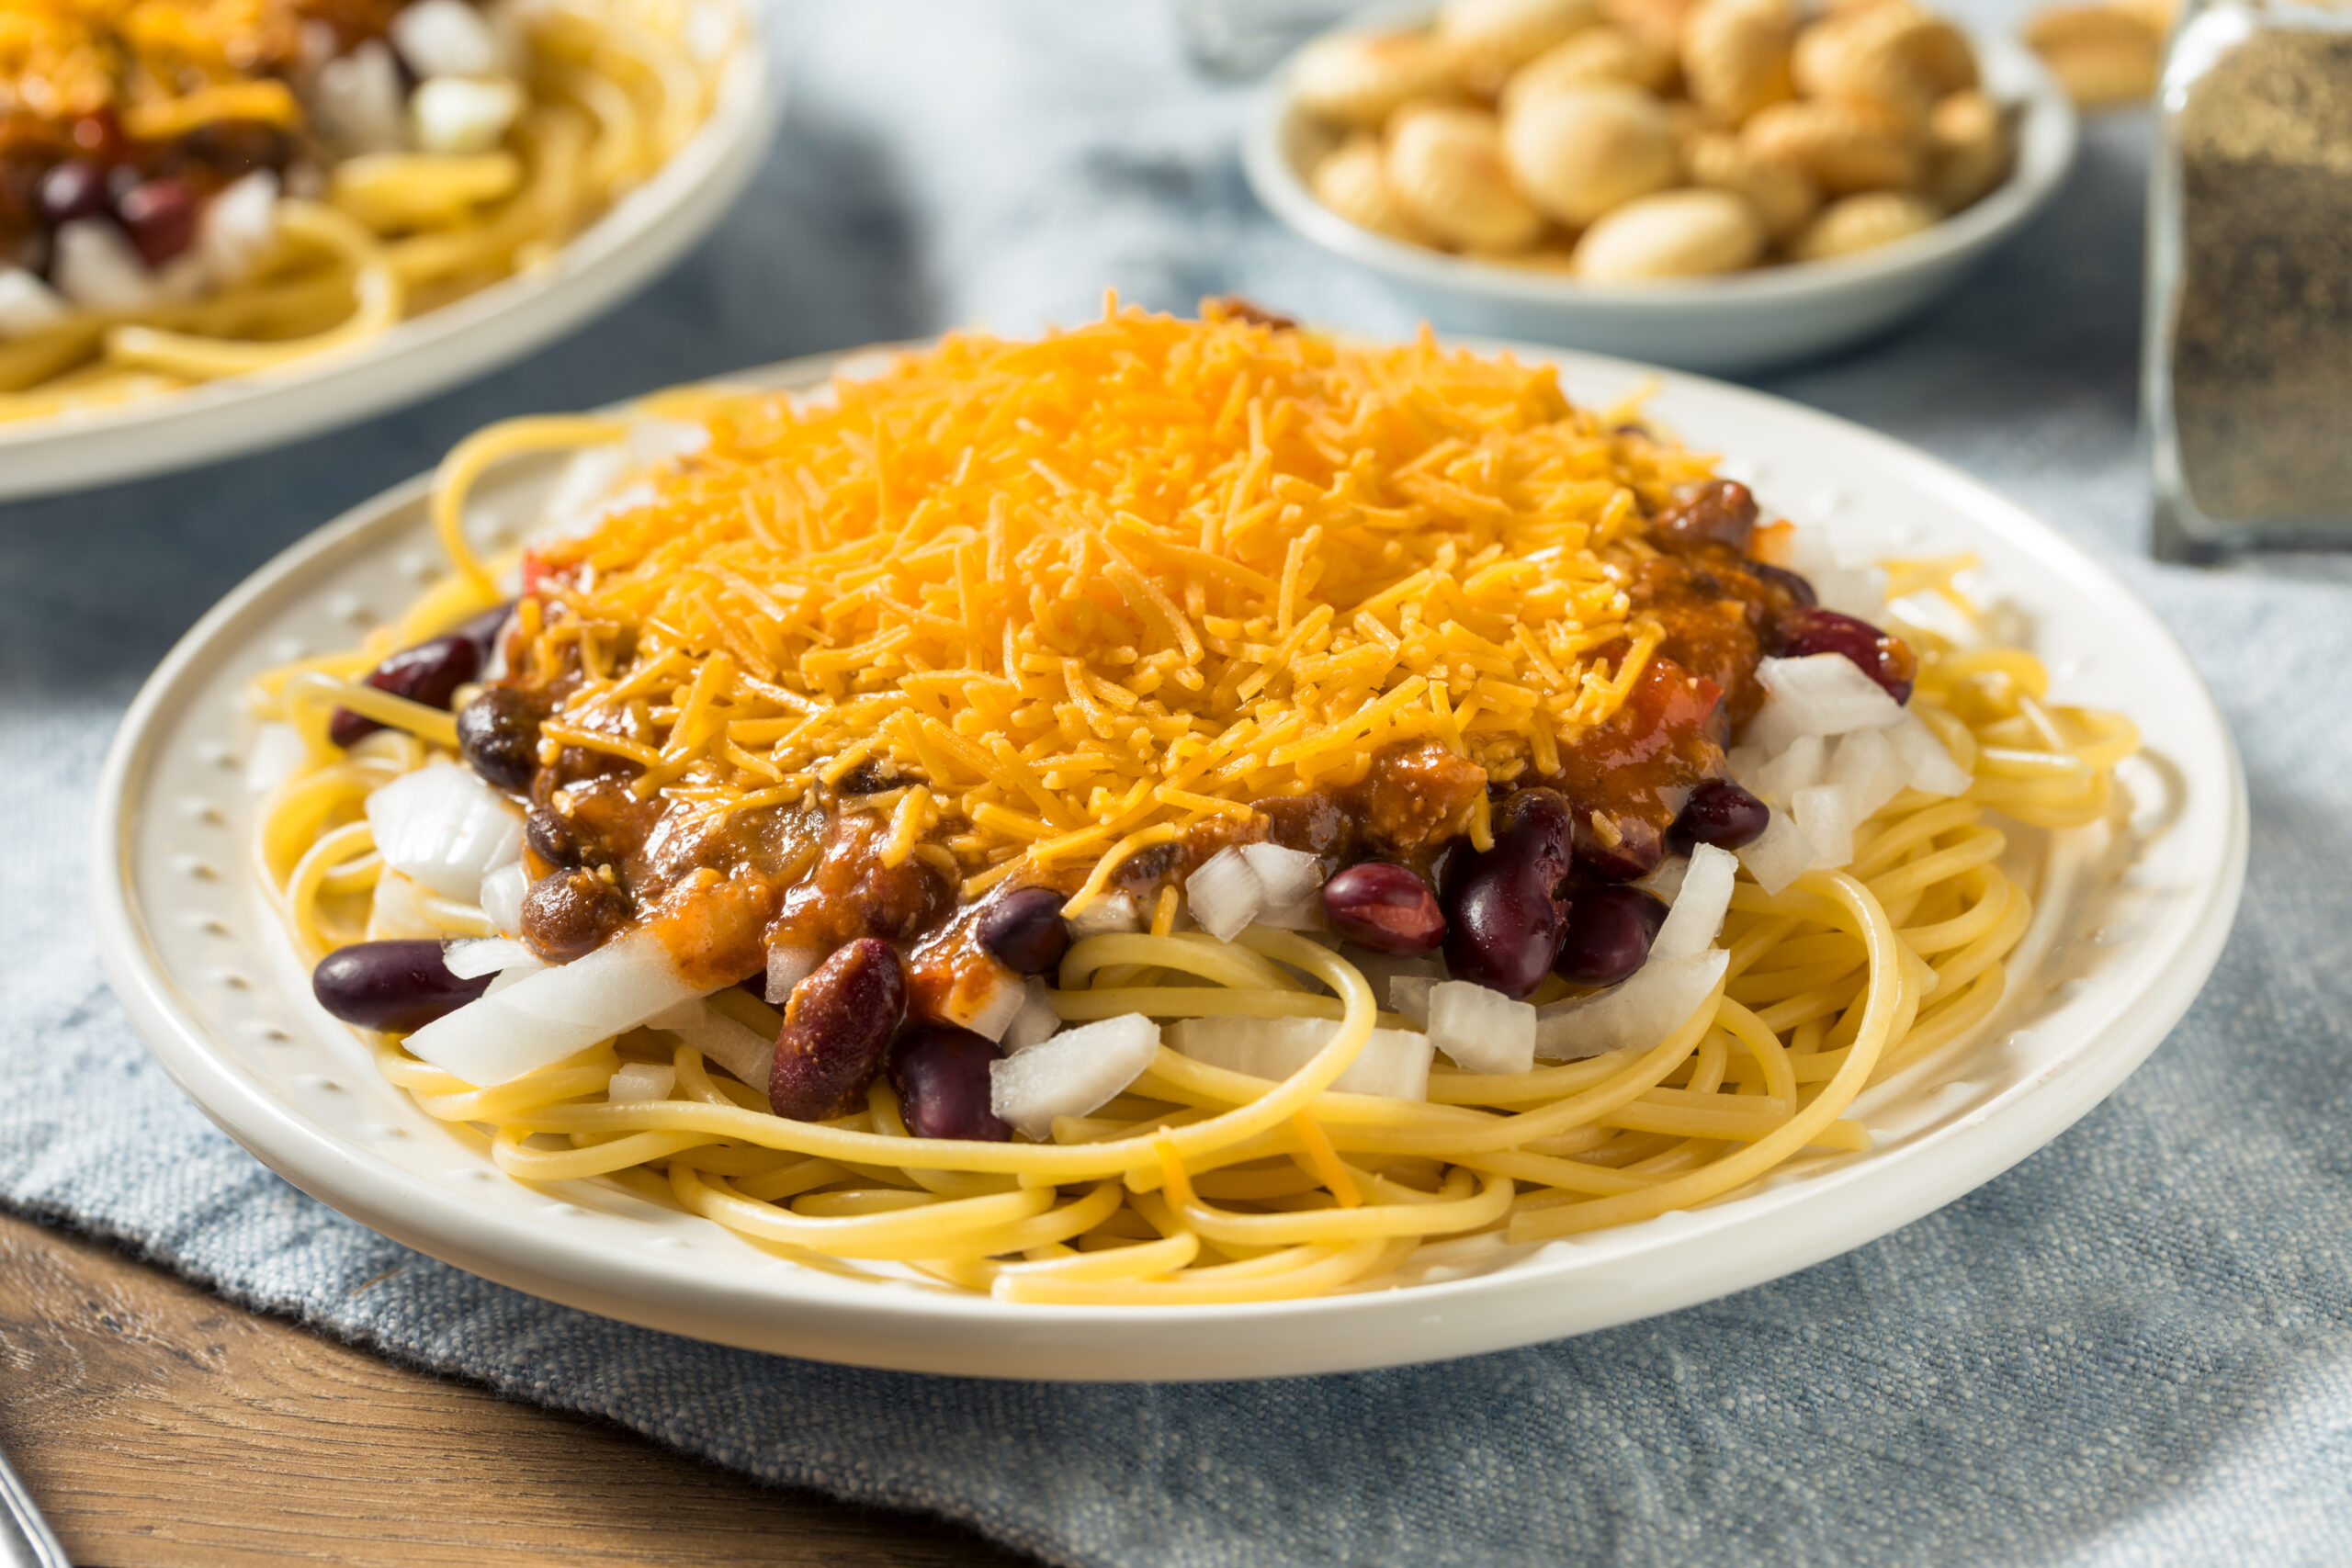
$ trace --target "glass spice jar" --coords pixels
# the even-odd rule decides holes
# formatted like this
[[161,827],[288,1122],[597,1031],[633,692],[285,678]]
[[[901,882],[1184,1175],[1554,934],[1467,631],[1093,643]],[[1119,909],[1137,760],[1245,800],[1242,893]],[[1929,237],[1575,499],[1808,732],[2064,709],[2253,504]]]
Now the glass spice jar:
[[2143,361],[2143,415],[2152,438],[2154,553],[2170,560],[2211,560],[2237,548],[2352,547],[2352,6],[2193,0],[2169,46],[2162,85],[2150,207],[2149,273]]

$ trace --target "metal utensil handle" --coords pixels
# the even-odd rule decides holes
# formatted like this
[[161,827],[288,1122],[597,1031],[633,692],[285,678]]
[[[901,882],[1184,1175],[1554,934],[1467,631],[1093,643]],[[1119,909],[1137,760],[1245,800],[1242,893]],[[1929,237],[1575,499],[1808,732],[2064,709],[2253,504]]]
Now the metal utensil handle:
[[0,1457],[0,1568],[74,1568],[71,1562],[18,1477],[8,1465],[4,1455]]

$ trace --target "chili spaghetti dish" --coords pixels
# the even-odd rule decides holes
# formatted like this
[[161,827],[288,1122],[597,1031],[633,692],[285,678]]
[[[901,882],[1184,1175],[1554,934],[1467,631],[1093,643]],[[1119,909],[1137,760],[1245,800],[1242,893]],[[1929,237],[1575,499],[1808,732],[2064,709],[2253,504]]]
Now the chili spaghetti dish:
[[[1363,346],[1227,304],[1187,322],[1114,306],[1097,323],[1024,343],[963,334],[813,395],[691,389],[651,398],[630,416],[517,419],[470,437],[442,466],[433,515],[456,569],[362,649],[272,670],[252,687],[266,787],[256,865],[328,1012],[368,1032],[383,1072],[435,1117],[482,1129],[499,1167],[525,1182],[605,1177],[813,1267],[918,1276],[1013,1302],[1124,1304],[1267,1301],[1361,1289],[1735,1195],[1797,1156],[1866,1149],[1854,1098],[1987,1018],[2030,914],[1996,818],[2058,829],[2103,818],[2136,731],[2121,717],[2053,703],[2035,659],[1988,640],[1959,584],[1965,557],[1848,567],[1639,416],[1572,406],[1551,369],[1416,344]],[[481,559],[463,526],[469,490],[507,457],[571,453],[522,550]]]
[[0,0],[0,421],[98,406],[266,368],[367,342],[399,321],[548,259],[611,203],[662,166],[699,128],[741,22],[719,0]]

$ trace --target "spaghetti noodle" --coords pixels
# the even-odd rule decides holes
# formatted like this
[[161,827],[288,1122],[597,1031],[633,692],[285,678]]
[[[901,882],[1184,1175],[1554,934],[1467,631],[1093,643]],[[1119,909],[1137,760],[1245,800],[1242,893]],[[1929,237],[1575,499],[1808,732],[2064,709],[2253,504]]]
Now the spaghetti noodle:
[[[1366,348],[1215,306],[1196,323],[1125,310],[1033,344],[961,336],[814,397],[689,389],[651,400],[635,418],[522,421],[476,435],[445,464],[435,513],[458,569],[365,648],[269,672],[253,696],[288,760],[255,840],[256,869],[339,1014],[372,1022],[380,1068],[433,1116],[486,1129],[499,1167],[526,1182],[606,1178],[813,1267],[902,1271],[1014,1302],[1134,1304],[1281,1300],[1427,1278],[1534,1243],[1719,1201],[1806,1154],[1864,1150],[1855,1096],[1969,1032],[1997,1006],[2030,910],[1993,818],[2059,830],[2106,817],[2129,722],[2054,703],[2030,654],[1978,639],[1955,558],[1889,562],[1892,636],[1815,604],[1798,536],[1638,418],[1569,405],[1550,370],[1416,344]],[[520,562],[479,559],[460,525],[469,487],[514,454],[577,451]],[[367,954],[424,946],[429,997],[370,1013]]]
[[109,404],[351,348],[401,321],[546,260],[621,195],[659,170],[699,126],[739,21],[719,0],[0,0],[0,421]]

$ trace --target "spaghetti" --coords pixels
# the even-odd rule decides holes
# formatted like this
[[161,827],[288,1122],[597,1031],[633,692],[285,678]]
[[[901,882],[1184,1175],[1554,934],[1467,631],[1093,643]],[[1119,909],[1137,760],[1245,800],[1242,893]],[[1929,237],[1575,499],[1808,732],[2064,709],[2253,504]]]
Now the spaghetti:
[[718,0],[0,0],[0,421],[106,405],[349,349],[410,317],[546,261],[603,210],[664,164],[703,121],[738,16]]
[[[2052,702],[2040,663],[1977,636],[1958,558],[1888,563],[1889,634],[1817,605],[1800,536],[1627,411],[1576,409],[1547,369],[1415,344],[1356,347],[1232,307],[1193,323],[1127,310],[1032,344],[961,336],[813,397],[689,389],[651,400],[634,419],[534,420],[489,429],[451,454],[434,506],[458,570],[363,649],[270,671],[253,696],[286,761],[255,840],[256,869],[339,1015],[371,1023],[380,1068],[433,1116],[486,1129],[499,1167],[526,1182],[605,1178],[812,1267],[905,1272],[1017,1302],[1136,1304],[1282,1300],[1432,1277],[1539,1242],[1718,1201],[1805,1155],[1864,1150],[1855,1096],[1969,1032],[1996,1008],[2031,908],[1993,818],[2059,830],[2107,817],[2129,722]],[[577,452],[520,561],[479,559],[460,526],[467,490],[509,456]],[[424,965],[394,1013],[364,962],[397,948]]]

